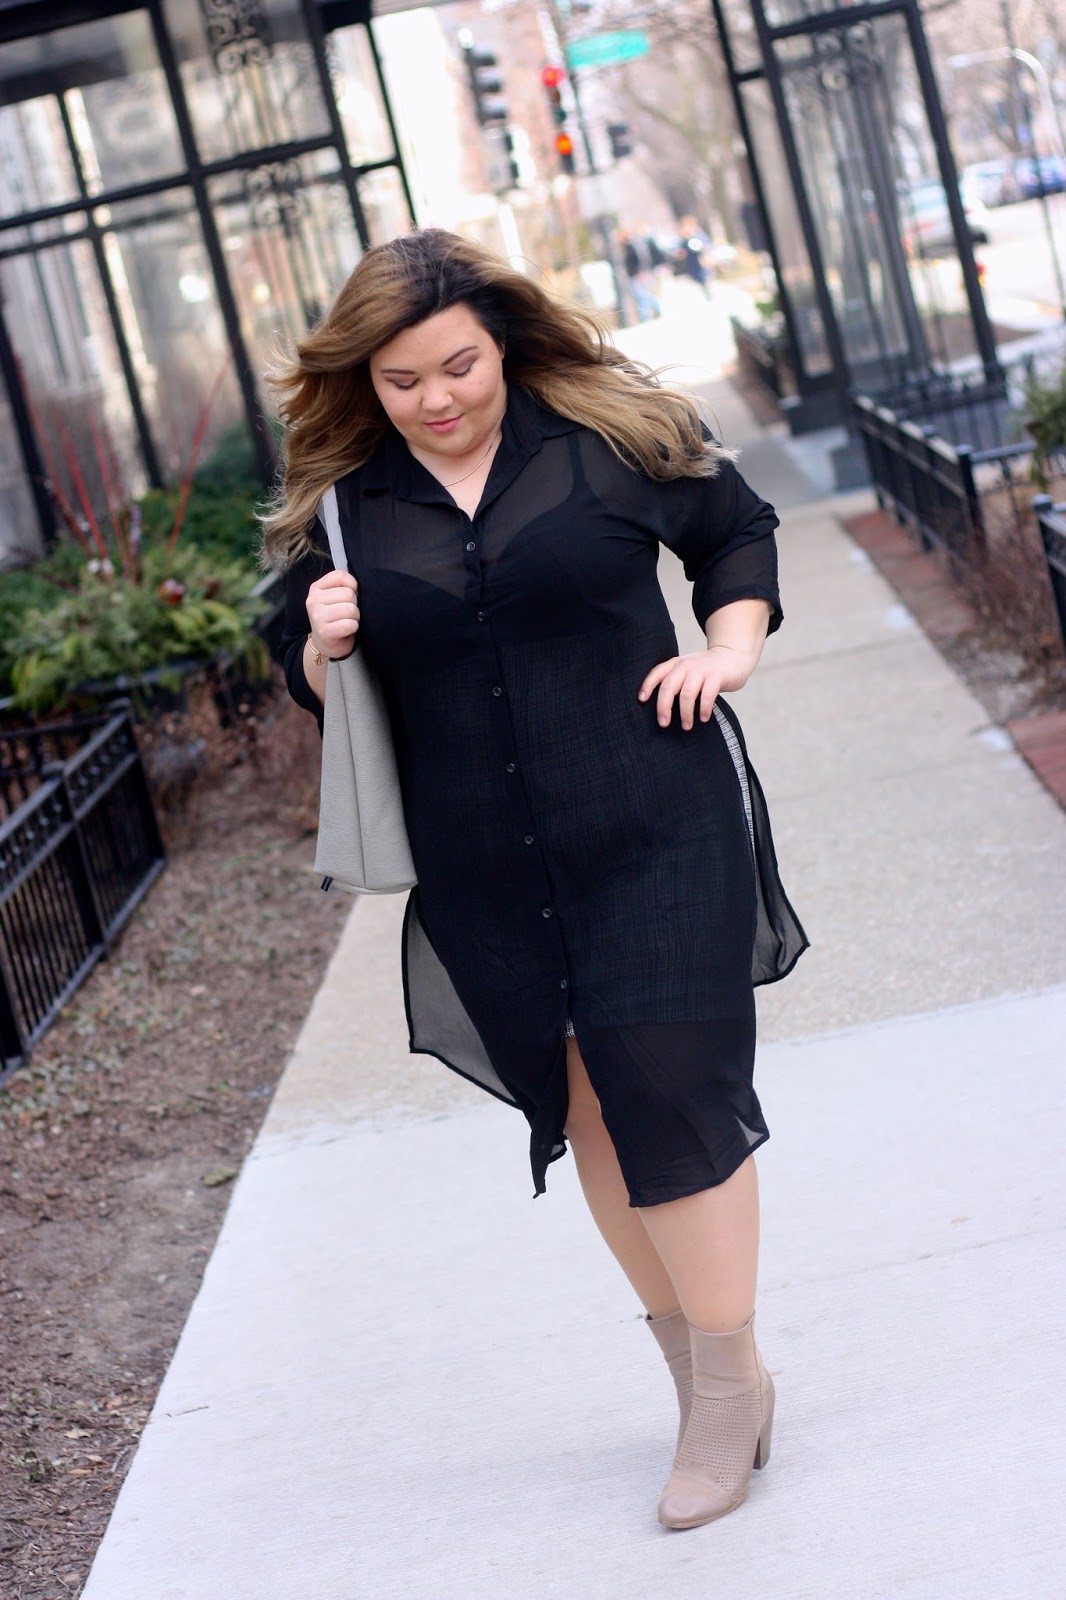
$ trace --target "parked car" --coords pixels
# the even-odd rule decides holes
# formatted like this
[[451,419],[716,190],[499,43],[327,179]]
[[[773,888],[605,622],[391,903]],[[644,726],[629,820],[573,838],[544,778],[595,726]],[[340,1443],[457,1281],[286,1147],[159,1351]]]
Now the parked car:
[[1014,165],[1015,173],[1023,198],[1033,198],[1041,192],[1041,184],[1044,194],[1052,194],[1066,191],[1066,162],[1053,154],[1034,158],[1028,157],[1018,158]]
[[970,164],[965,167],[961,176],[961,189],[964,199],[979,203],[987,207],[997,207],[1015,203],[1023,197],[1021,184],[1016,173],[1014,158],[1001,158]]
[[[941,184],[932,180],[909,185],[900,196],[901,227],[905,247],[912,256],[933,253],[953,246],[954,237],[946,194]],[[980,244],[989,242],[987,210],[983,203],[970,195],[962,194],[963,206],[971,241]]]

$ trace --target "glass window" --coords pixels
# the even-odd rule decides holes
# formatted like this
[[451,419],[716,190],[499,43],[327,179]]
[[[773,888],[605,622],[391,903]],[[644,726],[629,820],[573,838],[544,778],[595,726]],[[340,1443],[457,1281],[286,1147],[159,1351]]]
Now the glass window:
[[5,304],[18,310],[8,318],[9,332],[19,363],[41,455],[59,505],[76,518],[105,518],[117,501],[141,494],[147,488],[128,394],[91,246],[78,240],[0,262],[0,286]]
[[768,86],[764,79],[743,84],[742,92],[780,261],[785,287],[790,299],[804,368],[809,375],[827,372],[831,367],[823,322],[818,308],[813,273],[785,160],[776,115]]
[[763,66],[763,61],[753,15],[753,3],[757,4],[759,0],[722,0],[722,9],[736,68],[739,72]]
[[[242,331],[260,372],[272,366],[280,346],[288,349],[317,321],[358,260],[360,249],[346,190],[341,182],[335,152],[323,151],[295,160],[269,165],[212,179],[209,188],[242,318]],[[263,395],[264,405],[272,405],[269,393]]]
[[200,4],[197,0],[165,0],[164,11],[176,48],[200,154],[205,161],[221,160],[238,153],[329,134],[329,120],[312,51],[298,7],[289,0],[247,0],[243,3]]
[[[0,106],[0,216],[14,216],[75,200],[78,196],[77,179],[65,138],[58,101],[53,98],[32,100]],[[7,87],[0,72],[0,83]]]
[[356,166],[392,157],[395,151],[365,27],[354,26],[331,33],[327,44],[335,95],[343,126],[350,160]]
[[[944,361],[973,349],[972,323],[962,292],[945,193],[937,173],[925,110],[903,18],[893,16],[812,36],[787,39],[777,45],[791,127],[796,140],[837,319],[854,382],[875,388],[906,380],[912,372],[927,369],[931,355]],[[954,270],[942,266],[945,257],[954,258]]]
[[[89,194],[180,172],[183,166],[176,124],[146,13],[132,12],[6,44],[0,56],[0,95],[7,103],[0,112],[0,136],[5,156],[0,187],[4,210],[33,209],[75,198],[78,192],[71,148],[76,148]],[[8,188],[23,196],[23,206],[11,205]]]
[[394,166],[364,174],[359,183],[360,198],[372,244],[379,244],[411,230],[412,224],[399,172]]
[[164,476],[176,483],[186,467],[197,430],[204,427],[199,459],[204,462],[223,436],[245,425],[241,394],[233,367],[194,199],[189,190],[180,190],[98,209],[95,218],[104,231],[104,248],[125,337]]
[[5,564],[21,564],[39,555],[42,547],[38,516],[25,472],[13,415],[6,394],[0,385],[0,560]]

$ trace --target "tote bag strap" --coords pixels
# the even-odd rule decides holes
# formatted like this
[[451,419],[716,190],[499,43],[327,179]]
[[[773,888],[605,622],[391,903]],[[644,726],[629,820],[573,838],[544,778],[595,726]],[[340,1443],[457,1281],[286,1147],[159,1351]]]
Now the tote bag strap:
[[338,503],[335,485],[330,485],[323,495],[319,505],[319,517],[323,524],[327,533],[331,556],[335,569],[345,572],[349,570],[340,527]]

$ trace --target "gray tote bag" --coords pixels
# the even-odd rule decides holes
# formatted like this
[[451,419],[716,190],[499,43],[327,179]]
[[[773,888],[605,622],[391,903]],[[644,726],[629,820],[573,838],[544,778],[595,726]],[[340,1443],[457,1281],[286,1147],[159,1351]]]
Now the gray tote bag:
[[[409,889],[417,882],[405,825],[391,731],[381,689],[359,648],[346,658],[328,665],[324,717],[319,826],[314,870],[323,874],[323,889],[334,884],[357,893],[398,893]],[[331,486],[322,497],[318,514],[327,532],[334,567],[348,571],[340,528],[335,487]]]

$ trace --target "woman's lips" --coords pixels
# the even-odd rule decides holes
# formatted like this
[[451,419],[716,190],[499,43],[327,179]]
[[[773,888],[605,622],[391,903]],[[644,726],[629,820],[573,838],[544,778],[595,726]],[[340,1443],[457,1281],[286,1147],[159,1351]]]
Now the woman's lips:
[[461,419],[458,415],[451,418],[435,422],[427,422],[427,426],[433,431],[437,433],[446,433],[452,431],[458,424]]

